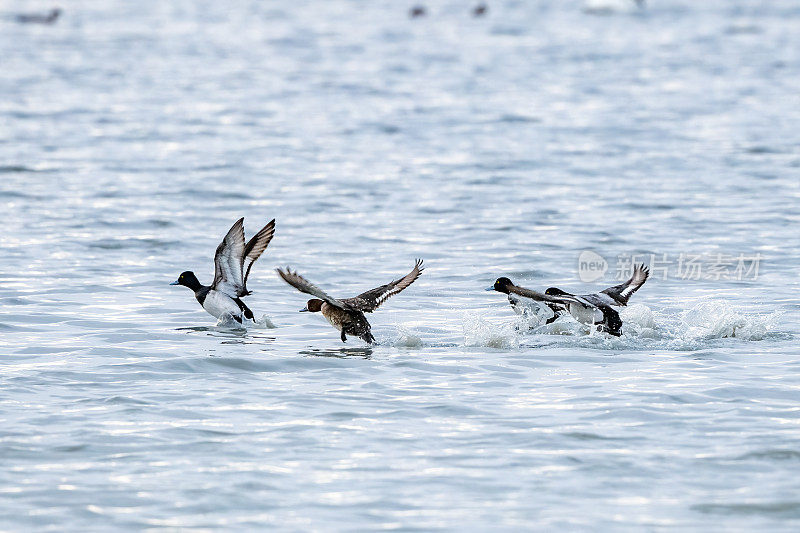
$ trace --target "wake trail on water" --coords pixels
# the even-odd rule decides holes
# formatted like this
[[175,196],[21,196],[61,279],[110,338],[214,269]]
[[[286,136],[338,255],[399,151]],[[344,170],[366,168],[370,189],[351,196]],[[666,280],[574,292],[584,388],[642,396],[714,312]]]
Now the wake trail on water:
[[[545,324],[547,314],[534,311],[500,320],[488,317],[480,311],[463,311],[461,317],[461,332],[454,331],[450,324],[437,327],[421,326],[416,322],[394,324],[380,332],[378,346],[417,350],[425,348],[462,347],[470,348],[479,347],[512,350],[559,346],[606,350],[640,351],[653,349],[687,351],[714,347],[727,338],[742,341],[756,341],[787,336],[778,329],[782,312],[755,313],[720,299],[708,299],[684,304],[678,303],[668,308],[656,310],[641,303],[618,308],[623,322],[622,335],[617,338],[580,323],[566,313],[550,324]],[[278,328],[266,314],[256,321],[245,320],[241,325],[229,315],[223,315],[213,329],[225,334],[246,335],[248,331]]]

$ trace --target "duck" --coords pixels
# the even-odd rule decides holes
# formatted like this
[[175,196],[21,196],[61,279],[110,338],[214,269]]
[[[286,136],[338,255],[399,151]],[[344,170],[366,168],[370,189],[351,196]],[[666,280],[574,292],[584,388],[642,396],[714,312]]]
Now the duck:
[[418,18],[423,17],[427,15],[427,10],[425,6],[421,5],[417,5],[412,7],[409,11],[409,17],[413,19],[414,18]]
[[307,301],[306,307],[299,312],[320,312],[334,328],[340,331],[340,337],[343,343],[347,341],[347,335],[357,336],[369,344],[375,344],[375,339],[371,332],[371,326],[364,313],[372,313],[389,298],[401,292],[418,279],[424,269],[422,259],[417,259],[413,268],[409,273],[400,278],[360,294],[352,298],[340,299],[333,298],[300,275],[288,267],[284,270],[280,268],[275,269],[279,276],[287,283],[299,291],[317,297]]
[[536,316],[545,318],[545,323],[550,324],[558,318],[558,312],[564,309],[559,304],[528,298],[507,290],[507,287],[515,286],[513,282],[507,277],[502,277],[497,279],[493,285],[486,288],[485,291],[495,291],[507,294],[509,304],[516,314],[526,317]]
[[[544,303],[554,314],[545,321],[550,323],[557,319],[559,311],[572,307],[575,311],[576,318],[584,323],[595,324],[602,326],[606,323],[613,324],[620,321],[614,310],[604,306],[600,308],[576,296],[568,294],[560,295],[550,295],[516,285],[507,277],[500,277],[492,285],[484,290],[489,291],[497,291],[508,295],[510,304],[520,314],[526,314],[522,306],[526,305],[518,299],[520,297]],[[603,329],[613,330],[618,328],[611,326]],[[605,317],[608,312],[609,316]]]
[[512,293],[508,293],[508,298],[513,310],[518,314],[524,317],[537,316],[545,319],[545,324],[550,324],[559,318],[559,310],[564,309],[553,303],[543,302],[544,306],[539,305],[535,302]]
[[480,3],[472,9],[472,16],[476,18],[484,16],[487,12],[488,10],[488,6],[484,3]]
[[180,274],[177,280],[169,284],[186,286],[194,291],[195,297],[202,307],[210,314],[218,319],[227,314],[241,324],[244,318],[254,320],[253,312],[241,299],[253,292],[247,289],[247,280],[253,264],[263,253],[274,236],[275,226],[275,218],[269,222],[245,244],[244,218],[240,218],[233,225],[217,248],[215,254],[215,275],[211,286],[203,285],[192,271],[186,271]]
[[[635,264],[632,275],[628,280],[621,284],[606,288],[602,292],[580,295],[581,298],[595,305],[618,306],[627,306],[630,297],[645,283],[649,276],[649,268],[642,264]],[[573,295],[555,287],[551,287],[545,290],[545,295],[556,296]]]
[[20,23],[26,23],[50,25],[55,23],[61,15],[62,11],[60,8],[53,8],[45,15],[37,13],[22,14],[16,15],[16,21]]
[[498,278],[494,285],[486,289],[507,293],[513,309],[522,314],[517,308],[523,305],[516,296],[526,297],[544,303],[554,314],[546,320],[547,324],[552,323],[565,311],[582,323],[598,327],[599,330],[615,336],[621,336],[622,321],[617,311],[612,307],[626,306],[631,295],[637,291],[645,282],[649,275],[649,270],[645,265],[637,264],[634,268],[631,278],[621,284],[610,287],[598,293],[576,295],[554,287],[547,288],[543,294],[516,286],[507,278]]

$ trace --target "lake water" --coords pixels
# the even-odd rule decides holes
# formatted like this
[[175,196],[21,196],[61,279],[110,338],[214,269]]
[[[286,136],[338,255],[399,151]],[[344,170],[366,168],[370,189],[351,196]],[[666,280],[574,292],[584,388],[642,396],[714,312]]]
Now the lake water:
[[[471,2],[429,2],[427,16],[411,20],[404,2],[146,2],[70,2],[55,26],[17,25],[11,14],[51,5],[6,1],[0,41],[0,351],[0,529],[38,531],[143,529],[414,530],[797,530],[800,526],[800,238],[800,4],[794,1],[651,1],[647,7],[536,1],[490,2],[486,18],[470,17]],[[537,329],[513,313],[503,294],[482,290],[504,274],[525,287],[589,292],[614,284],[631,259],[653,264],[653,276],[622,311],[623,337],[590,334],[569,318]],[[204,313],[187,289],[167,285],[186,269],[211,282],[213,251],[231,224],[243,215],[248,237],[275,216],[277,235],[251,272],[249,305],[262,320],[241,331]],[[307,298],[278,279],[273,268],[290,265],[335,296],[352,296],[409,272],[417,256],[427,261],[422,278],[370,316],[378,346],[352,338],[345,344],[319,314],[297,313]],[[592,250],[607,262],[605,275],[589,284],[580,281],[577,257]]]

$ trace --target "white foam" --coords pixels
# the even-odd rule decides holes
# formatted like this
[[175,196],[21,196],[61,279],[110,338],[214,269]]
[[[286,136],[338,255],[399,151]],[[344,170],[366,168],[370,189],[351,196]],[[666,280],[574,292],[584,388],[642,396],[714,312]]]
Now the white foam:
[[492,323],[480,316],[465,313],[463,320],[465,346],[481,346],[499,348],[515,348],[525,344],[525,338],[552,336],[561,336],[560,344],[607,349],[640,350],[645,349],[693,350],[711,346],[719,339],[735,338],[744,341],[758,341],[764,339],[777,325],[781,313],[757,314],[732,305],[722,300],[709,299],[701,302],[687,303],[684,310],[672,310],[656,311],[643,304],[634,304],[628,307],[618,308],[623,322],[622,335],[618,337],[599,332],[575,320],[566,313],[551,324],[543,324],[537,316],[516,316],[499,324]]
[[462,320],[464,335],[464,346],[500,348],[517,348],[519,345],[519,336],[517,324],[519,320],[502,324],[494,324],[490,323],[480,316],[470,313],[464,313]]
[[220,316],[216,324],[217,327],[225,329],[272,329],[276,327],[268,316],[264,315],[258,320],[251,321],[246,319],[241,323],[234,319],[232,315],[228,313],[226,313]]
[[567,313],[563,313],[557,320],[549,324],[544,324],[534,332],[544,334],[568,336],[580,336],[589,334],[593,329],[577,321]]
[[779,317],[779,313],[775,312],[765,315],[756,315],[731,306],[722,301],[716,300],[710,300],[698,304],[680,314],[680,319],[686,336],[691,339],[702,340],[729,338],[736,338],[755,341],[763,339],[769,331],[773,329]]
[[216,327],[220,328],[229,329],[246,329],[246,326],[239,322],[235,320],[231,314],[227,313],[223,313],[217,320]]
[[247,326],[257,329],[274,329],[278,327],[273,323],[268,315],[263,314],[260,319],[254,321],[252,326]]
[[412,348],[422,348],[425,344],[421,336],[406,327],[398,325],[396,335],[387,343],[395,347]]
[[634,304],[619,310],[620,317],[623,322],[622,331],[623,335],[642,338],[656,339],[662,336],[658,329],[653,311],[645,305],[641,304]]

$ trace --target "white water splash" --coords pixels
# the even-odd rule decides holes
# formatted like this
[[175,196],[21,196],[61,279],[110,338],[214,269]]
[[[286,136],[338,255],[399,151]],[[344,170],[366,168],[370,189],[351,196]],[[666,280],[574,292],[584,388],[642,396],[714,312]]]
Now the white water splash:
[[396,334],[393,338],[389,340],[387,344],[395,347],[406,348],[420,348],[426,345],[425,343],[420,335],[408,328],[400,325],[398,325]]
[[758,341],[764,339],[778,324],[780,313],[756,314],[733,306],[728,302],[720,300],[706,300],[681,311],[655,311],[644,304],[636,304],[618,309],[623,322],[622,335],[618,337],[598,332],[565,314],[551,324],[545,324],[541,318],[535,315],[521,315],[500,324],[490,323],[480,316],[465,314],[463,321],[465,345],[501,348],[515,348],[529,345],[526,339],[554,336],[563,337],[557,342],[569,345],[592,348],[624,350],[658,349],[681,350],[694,350],[712,346],[716,340],[733,338],[743,341]]
[[223,313],[218,319],[216,325],[217,328],[237,330],[241,330],[246,329],[246,326],[234,319],[232,315],[228,313]]
[[490,323],[480,316],[469,313],[464,313],[462,320],[464,335],[464,342],[465,346],[478,347],[503,348],[519,348],[520,336],[517,321],[498,325]]
[[773,312],[767,315],[757,315],[747,313],[741,309],[729,305],[725,302],[716,300],[702,302],[680,314],[680,325],[686,337],[691,339],[702,340],[728,338],[736,338],[751,341],[762,340],[776,325],[780,316],[779,312]]
[[273,329],[277,327],[271,320],[269,316],[263,314],[260,319],[251,321],[246,319],[241,323],[234,319],[232,315],[226,313],[220,316],[216,324],[216,327],[224,329],[242,330],[253,329]]
[[258,329],[274,329],[278,327],[273,323],[271,319],[268,315],[264,314],[261,318],[255,321],[247,327]]

